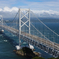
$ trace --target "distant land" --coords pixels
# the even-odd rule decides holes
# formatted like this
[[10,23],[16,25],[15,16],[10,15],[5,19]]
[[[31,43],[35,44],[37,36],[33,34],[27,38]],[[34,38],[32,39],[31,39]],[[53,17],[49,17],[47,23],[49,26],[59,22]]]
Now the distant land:
[[[59,22],[59,18],[42,18],[44,17],[40,18],[41,17],[37,18],[43,22]],[[32,18],[31,22],[37,22],[39,21],[35,18]]]
[[[39,19],[40,20],[43,22],[58,22],[59,24],[59,18],[49,18],[37,17],[39,18],[37,19],[38,18],[33,17],[31,18],[31,22],[38,22],[38,19]],[[11,22],[13,19],[15,23],[16,20],[18,20],[18,18],[14,19],[15,18],[4,18],[4,21],[9,22]]]

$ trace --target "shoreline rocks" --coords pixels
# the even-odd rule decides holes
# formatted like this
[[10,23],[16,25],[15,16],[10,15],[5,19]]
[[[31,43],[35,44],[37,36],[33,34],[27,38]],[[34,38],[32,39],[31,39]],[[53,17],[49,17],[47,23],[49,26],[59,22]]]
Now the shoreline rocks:
[[16,54],[22,56],[30,58],[37,57],[35,56],[41,57],[41,54],[37,52],[33,51],[27,47],[23,47],[22,49],[18,50],[13,50]]

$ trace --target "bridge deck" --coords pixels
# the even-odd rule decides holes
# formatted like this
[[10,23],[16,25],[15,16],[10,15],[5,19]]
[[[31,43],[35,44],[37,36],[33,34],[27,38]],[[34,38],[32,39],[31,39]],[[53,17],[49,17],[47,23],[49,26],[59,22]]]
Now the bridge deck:
[[22,34],[38,42],[38,43],[42,43],[42,44],[55,49],[59,51],[59,44],[53,42],[49,40],[44,39],[37,36],[26,33],[23,32]]
[[[38,42],[39,43],[41,43],[47,46],[57,50],[59,51],[59,44],[53,42],[49,40],[44,39],[37,36],[33,35],[23,32],[21,32],[21,34],[30,38]],[[8,26],[4,26],[0,25],[0,27],[1,27],[17,35],[19,35],[19,30],[16,29]]]

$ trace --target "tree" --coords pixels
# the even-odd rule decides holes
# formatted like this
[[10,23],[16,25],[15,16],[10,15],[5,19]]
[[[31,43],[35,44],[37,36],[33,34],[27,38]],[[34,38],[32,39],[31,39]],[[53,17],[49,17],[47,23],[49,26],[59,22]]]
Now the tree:
[[42,57],[33,57],[35,58],[31,58],[34,59],[46,59]]
[[53,58],[47,58],[50,59],[57,59],[55,58],[51,57]]
[[55,58],[58,59],[59,59],[59,57]]

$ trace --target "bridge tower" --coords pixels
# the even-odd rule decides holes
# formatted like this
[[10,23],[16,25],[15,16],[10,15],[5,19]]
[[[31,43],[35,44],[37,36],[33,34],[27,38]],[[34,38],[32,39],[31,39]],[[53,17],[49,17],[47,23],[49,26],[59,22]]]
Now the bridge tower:
[[[30,9],[19,9],[19,48],[20,46],[20,38],[21,40],[20,35],[22,34],[21,31],[23,26],[26,25],[24,26],[28,27],[29,33],[30,35]],[[22,20],[24,17],[27,19],[25,22]],[[25,12],[26,12],[26,13],[25,14]],[[28,16],[27,17],[27,15],[28,15]],[[28,23],[28,24],[27,25],[27,23]]]
[[[4,16],[0,15],[1,19],[1,24],[3,28],[3,26],[3,17]],[[4,32],[4,30],[3,29],[0,31]]]

